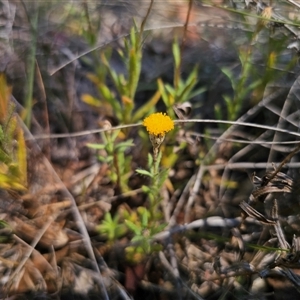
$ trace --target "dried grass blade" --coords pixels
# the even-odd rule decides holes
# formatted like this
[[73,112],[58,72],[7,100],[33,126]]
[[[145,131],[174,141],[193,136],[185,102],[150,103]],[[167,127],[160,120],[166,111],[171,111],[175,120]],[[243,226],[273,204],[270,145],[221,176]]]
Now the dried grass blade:
[[263,224],[270,225],[274,225],[277,223],[273,220],[269,219],[264,216],[251,206],[247,203],[244,201],[240,203],[240,205],[241,209],[250,217],[257,220]]

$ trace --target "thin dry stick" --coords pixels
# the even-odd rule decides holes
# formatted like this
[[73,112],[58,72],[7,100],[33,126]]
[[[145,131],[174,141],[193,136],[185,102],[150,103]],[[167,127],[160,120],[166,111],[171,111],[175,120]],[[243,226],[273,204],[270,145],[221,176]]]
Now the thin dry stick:
[[297,147],[290,153],[289,153],[279,165],[276,169],[272,174],[264,183],[266,186],[278,173],[279,172],[280,172],[282,168],[296,153],[300,151],[300,142]]
[[[191,119],[189,120],[174,120],[174,124],[185,123],[201,123],[224,124],[251,127],[286,133],[290,135],[300,137],[300,133],[284,129],[278,128],[271,126],[240,121],[215,120],[213,119]],[[77,137],[104,132],[108,131],[117,130],[127,128],[137,127],[142,125],[142,123],[137,123],[135,124],[120,125],[118,126],[112,127],[109,129],[102,128],[100,129],[89,130],[72,133],[64,134],[52,134],[50,135],[44,134],[27,137],[26,140],[33,140],[53,138],[64,138]],[[221,140],[225,136],[229,134],[228,130],[220,136]],[[239,118],[243,120],[243,117]]]
[[[280,112],[279,119],[276,126],[279,128],[283,128],[283,124],[284,125],[288,115],[288,113],[291,109],[293,100],[294,100],[293,96],[298,86],[299,88],[299,82],[298,84],[299,76],[298,79],[294,83],[288,95],[285,100],[282,108]],[[274,147],[272,146],[269,153],[268,162],[270,162],[274,161],[275,157],[275,154]],[[277,142],[280,141],[282,136],[279,132],[275,132],[275,134],[273,140],[273,141]]]
[[163,251],[160,251],[159,253],[159,257],[161,262],[170,274],[176,279],[180,278],[179,277],[178,269],[175,271],[173,267],[169,262],[166,257]]
[[189,136],[201,137],[206,139],[217,140],[223,142],[228,142],[246,144],[256,144],[264,146],[270,145],[274,145],[278,148],[275,149],[281,149],[277,146],[280,145],[286,145],[297,144],[300,142],[298,141],[269,141],[261,139],[263,137],[263,133],[258,139],[253,140],[249,139],[241,139],[225,138],[221,138],[217,136],[212,136],[207,134],[203,134],[194,132],[189,132]]
[[[176,281],[180,287],[179,292],[180,290],[180,294],[178,294],[180,300],[182,298],[181,295],[182,295],[183,287],[185,287],[187,292],[191,294],[191,295],[196,298],[194,299],[203,300],[203,299],[200,295],[195,293],[187,284],[185,284],[179,276],[178,269],[177,272],[169,262],[162,251],[160,251],[159,254],[160,261],[167,270],[176,280]],[[178,276],[177,274],[178,272]]]
[[186,14],[186,19],[185,23],[183,27],[184,27],[182,40],[180,48],[180,57],[178,69],[176,71],[174,80],[174,84],[175,88],[177,88],[179,84],[180,80],[181,67],[183,58],[183,54],[186,41],[187,37],[187,34],[188,26],[191,14],[193,4],[193,0],[189,0],[188,7],[187,16]]
[[[83,236],[83,242],[86,248],[88,255],[90,258],[94,263],[94,267],[96,271],[97,271],[99,275],[98,282],[101,288],[103,299],[109,300],[109,299],[102,275],[95,256],[89,235],[83,219],[78,208],[75,200],[71,193],[66,189],[65,188],[65,193],[70,199],[72,203],[74,217],[79,230]],[[44,159],[44,163],[48,168],[53,170],[53,174],[56,180],[62,184],[64,184],[63,183],[57,174],[53,169],[50,163],[48,160]]]
[[[209,169],[215,170],[230,169],[228,170],[241,169],[264,169],[272,167],[278,167],[283,163],[281,162],[267,163],[261,162],[263,163],[254,163],[256,162],[250,163],[246,162],[243,162],[239,163],[230,163],[220,164],[208,165],[204,166],[204,170],[211,170]],[[296,163],[292,162],[294,163],[288,163],[284,164],[285,167],[292,168],[299,168],[300,166],[300,162]]]
[[[200,219],[184,225],[177,225],[177,226],[161,232],[155,235],[152,240],[155,241],[163,241],[170,237],[171,235],[189,230],[202,228],[208,226],[208,227],[212,227],[231,228],[239,226],[241,223],[242,219],[241,217],[235,218],[225,218],[214,216],[216,217],[209,217],[205,219]],[[254,220],[253,222],[256,224],[260,224]],[[248,222],[252,222],[252,220],[248,220]]]
[[154,0],[151,0],[151,1],[146,14],[141,24],[140,30],[139,35],[140,33],[140,40],[141,42],[141,37],[145,29],[145,26],[148,19],[154,3]]
[[[49,71],[50,76],[54,75],[56,73],[60,70],[77,60],[86,55],[94,51],[99,49],[104,48],[110,44],[114,43],[123,38],[127,37],[131,34],[130,33],[124,34],[123,34],[114,39],[104,42],[102,42],[93,47],[88,49],[89,50],[84,51],[78,55],[73,55],[73,58],[66,62],[62,64],[58,67]],[[167,29],[174,28],[172,29],[178,28],[182,28],[182,24],[178,23],[176,23],[172,25],[163,25],[155,26],[144,29],[144,32],[148,31],[152,31],[158,29],[162,30],[163,29]]]
[[186,185],[179,199],[171,217],[169,221],[168,228],[170,228],[176,225],[176,219],[185,203],[186,199],[186,198],[188,195],[191,187],[195,179],[195,176],[192,176],[189,181]]
[[[246,114],[240,118],[244,121],[248,119],[252,116],[259,112],[262,109],[275,98],[282,94],[282,91],[276,92],[271,93],[267,95],[268,90],[266,89],[265,93],[264,94],[263,100],[258,103],[255,107],[250,109]],[[254,146],[254,144],[249,144],[249,145],[245,147],[233,156],[232,156],[228,162],[230,165],[233,161],[238,159],[250,151]],[[227,181],[229,176],[228,173],[229,171],[226,167],[222,175],[222,182]],[[225,192],[225,186],[221,185],[219,193],[219,196],[220,202]],[[266,135],[268,135],[267,131],[265,132],[258,137],[262,140],[263,140]]]
[[279,220],[277,200],[275,198],[273,205],[272,211],[271,212],[273,220],[276,220],[274,227],[279,244],[280,248],[283,249],[291,249],[291,247],[288,242],[287,242]]
[[170,258],[170,262],[175,276],[177,279],[180,278],[180,275],[178,267],[178,262],[176,258],[175,249],[174,251],[174,246],[171,236],[169,239],[169,242],[167,246],[167,250],[169,251]]
[[299,8],[300,8],[300,4],[293,0],[287,0],[288,2],[298,7]]
[[[232,162],[239,160],[242,157],[246,155],[257,145],[253,143],[250,143],[250,144],[246,146],[239,151],[235,154],[228,160],[227,165],[223,172],[221,181],[224,182],[228,181],[229,179],[229,173],[230,167],[228,167],[236,164]],[[221,202],[222,200],[222,199],[224,196],[226,191],[225,187],[221,187],[223,186],[221,185],[219,193],[219,198]],[[265,131],[257,138],[261,140],[262,140],[269,135],[269,131]],[[265,165],[266,166],[271,166],[271,164],[268,165],[268,163],[263,163],[263,169]],[[258,164],[257,163],[251,164],[255,165],[254,164],[258,166]],[[246,164],[244,167],[245,168]]]

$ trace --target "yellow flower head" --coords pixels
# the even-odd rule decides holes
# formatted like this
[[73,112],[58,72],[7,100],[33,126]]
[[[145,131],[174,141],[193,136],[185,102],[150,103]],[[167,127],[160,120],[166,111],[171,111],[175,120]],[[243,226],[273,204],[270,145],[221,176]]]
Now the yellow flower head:
[[164,113],[159,112],[161,113],[154,113],[144,119],[143,124],[150,135],[159,136],[164,135],[168,132],[174,129],[174,123],[172,119],[167,115]]

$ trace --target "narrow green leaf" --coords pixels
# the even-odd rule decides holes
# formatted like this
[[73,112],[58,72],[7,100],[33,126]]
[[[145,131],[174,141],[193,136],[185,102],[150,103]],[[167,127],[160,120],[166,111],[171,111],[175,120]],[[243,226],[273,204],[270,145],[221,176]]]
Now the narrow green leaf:
[[136,169],[136,172],[139,174],[147,176],[151,178],[153,178],[153,176],[149,171],[142,169]]
[[153,164],[153,157],[149,152],[148,154],[148,167],[150,168]]
[[158,86],[158,90],[160,91],[162,98],[163,101],[166,106],[166,107],[170,107],[171,106],[169,102],[170,102],[169,99],[168,95],[167,95],[165,87],[163,82],[160,78],[157,80]]
[[133,231],[136,236],[141,235],[142,229],[143,228],[141,228],[133,223],[134,222],[128,221],[130,220],[125,220],[125,223],[131,231]]
[[145,239],[143,236],[139,235],[135,236],[131,239],[131,242],[136,243],[144,243]]
[[180,66],[180,51],[179,44],[177,39],[175,39],[172,45],[172,51],[174,59],[175,64],[175,68],[179,68]]
[[129,148],[134,146],[135,144],[133,143],[133,139],[129,139],[131,140],[128,140],[124,142],[118,143],[119,144],[115,145],[115,149],[121,151],[123,151]]
[[101,149],[105,149],[106,145],[102,144],[97,144],[87,143],[86,146],[92,149],[101,150]]
[[139,121],[146,115],[153,112],[154,109],[161,96],[161,93],[158,89],[155,94],[151,97],[149,101],[143,105],[137,110],[133,116],[132,121],[134,123],[138,122]]
[[230,80],[232,87],[235,91],[236,87],[236,81],[232,72],[229,68],[224,67],[222,68],[221,69],[222,73]]
[[151,190],[152,189],[147,186],[143,185],[142,187],[142,191],[145,193],[149,193]]
[[144,209],[143,213],[142,211],[142,221],[141,219],[142,226],[143,228],[147,228],[148,226],[148,213],[147,209]]
[[200,94],[201,94],[207,90],[207,88],[203,87],[196,89],[191,92],[189,97],[190,99]]
[[176,93],[175,89],[170,85],[169,84],[165,84],[165,88],[169,94],[169,95],[173,95],[171,96],[175,97]]

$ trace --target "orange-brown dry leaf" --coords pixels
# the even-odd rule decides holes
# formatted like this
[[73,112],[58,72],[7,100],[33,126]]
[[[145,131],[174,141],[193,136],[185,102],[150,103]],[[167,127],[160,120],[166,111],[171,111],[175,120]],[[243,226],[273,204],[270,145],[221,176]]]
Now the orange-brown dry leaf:
[[[38,243],[40,245],[43,247],[48,248],[52,246],[56,249],[65,246],[69,240],[67,234],[62,230],[63,225],[56,222],[52,222]],[[36,237],[43,226],[48,220],[44,218],[38,218],[29,222],[25,222],[15,216],[14,221],[16,222],[16,226],[15,230],[16,234],[22,238],[30,244]]]
[[52,293],[56,291],[57,291],[57,275],[55,271],[48,261],[45,258],[45,257],[35,250],[31,255],[31,259],[33,264],[39,271],[42,275],[46,283],[47,287],[47,291]]
[[50,216],[54,214],[59,211],[61,211],[67,208],[70,208],[72,204],[71,200],[68,199],[63,201],[49,204],[44,204],[46,205],[32,207],[28,208],[28,212],[27,216],[32,217],[32,218],[35,217],[35,218],[43,216],[44,220],[47,216]]
[[67,245],[62,248],[58,250],[53,253],[47,253],[43,254],[43,255],[48,262],[52,265],[57,264],[61,264],[62,260],[69,255],[69,252],[70,248],[68,243]]
[[46,290],[46,284],[42,275],[39,271],[40,270],[36,269],[31,260],[29,258],[26,263],[22,269],[13,280],[13,284],[9,289],[9,294],[22,293],[28,292],[29,291],[42,290]]

